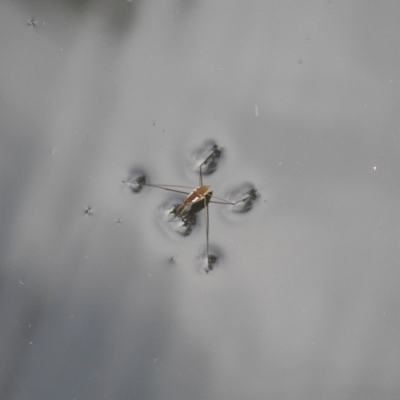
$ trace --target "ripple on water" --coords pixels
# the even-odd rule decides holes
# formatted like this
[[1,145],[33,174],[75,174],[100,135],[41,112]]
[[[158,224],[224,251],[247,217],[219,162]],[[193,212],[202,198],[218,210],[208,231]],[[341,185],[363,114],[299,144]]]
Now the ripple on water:
[[226,198],[231,204],[226,207],[225,210],[230,213],[243,214],[248,212],[252,210],[256,201],[257,201],[259,197],[259,193],[255,187],[252,183],[247,182],[239,185],[234,186],[226,193]]
[[127,187],[134,193],[140,193],[147,182],[146,174],[143,168],[132,168],[127,178],[121,181]]
[[198,174],[200,173],[200,166],[202,166],[201,170],[203,176],[211,175],[213,173],[217,170],[222,159],[223,153],[223,149],[217,145],[217,143],[213,140],[207,140],[197,147],[190,153],[189,166],[190,169]]
[[218,247],[214,245],[209,245],[209,252],[207,256],[207,250],[204,246],[202,250],[198,255],[196,261],[196,268],[200,273],[204,272],[209,273],[213,271],[221,262],[225,258],[222,250]]
[[160,206],[159,211],[160,216],[159,220],[162,220],[163,224],[167,223],[169,230],[173,231],[178,234],[184,237],[189,236],[192,232],[197,223],[197,214],[190,213],[184,216],[178,216],[175,210],[180,204],[182,200],[175,196],[171,197]]

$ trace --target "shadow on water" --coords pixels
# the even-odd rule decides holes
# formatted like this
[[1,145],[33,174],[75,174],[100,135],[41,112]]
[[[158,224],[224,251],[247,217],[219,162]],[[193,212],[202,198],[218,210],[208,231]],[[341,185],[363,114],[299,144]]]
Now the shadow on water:
[[58,0],[54,1],[48,0],[23,0],[25,1],[16,2],[29,10],[35,10],[35,12],[30,11],[31,15],[26,24],[40,33],[44,31],[45,27],[59,21],[71,18],[71,14],[76,18],[98,16],[105,19],[102,29],[117,35],[122,36],[129,33],[136,21],[136,17],[139,15],[142,4],[142,0],[127,0],[115,1],[109,0],[98,2],[94,2],[90,0]]

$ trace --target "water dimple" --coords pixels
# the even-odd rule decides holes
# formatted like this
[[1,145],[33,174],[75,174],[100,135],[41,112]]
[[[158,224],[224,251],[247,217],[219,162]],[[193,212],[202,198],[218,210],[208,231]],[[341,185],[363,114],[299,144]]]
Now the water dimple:
[[192,232],[197,222],[197,218],[196,214],[188,213],[182,216],[177,214],[176,210],[181,204],[176,202],[176,198],[171,198],[163,203],[160,207],[161,218],[163,222],[168,223],[173,231],[184,237],[189,236]]
[[200,273],[204,272],[208,274],[214,270],[218,265],[223,258],[223,254],[221,250],[213,245],[209,247],[208,255],[206,249],[203,249],[199,254],[196,261],[197,268]]
[[227,207],[228,210],[234,213],[246,213],[250,211],[253,207],[256,200],[258,199],[259,195],[256,189],[253,184],[249,183],[244,183],[231,189],[227,194],[226,199],[231,203],[230,207]]
[[133,193],[140,193],[142,190],[145,185],[146,187],[146,176],[145,171],[139,168],[135,168],[130,171],[130,172],[128,176],[125,180],[122,180],[122,183],[128,187]]
[[217,145],[217,143],[213,140],[207,140],[197,148],[192,151],[190,159],[190,165],[191,169],[197,173],[200,173],[200,166],[201,168],[201,172],[203,176],[209,175],[215,172],[218,167],[222,157],[223,149]]

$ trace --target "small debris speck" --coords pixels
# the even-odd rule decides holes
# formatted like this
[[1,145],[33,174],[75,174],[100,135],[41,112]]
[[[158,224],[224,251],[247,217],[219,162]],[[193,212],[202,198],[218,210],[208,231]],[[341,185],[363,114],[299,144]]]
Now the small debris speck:
[[84,210],[84,214],[90,216],[93,214],[93,211],[91,207],[89,206]]
[[32,19],[29,20],[27,24],[28,26],[32,26],[32,27],[36,28],[37,24],[36,20],[32,18]]

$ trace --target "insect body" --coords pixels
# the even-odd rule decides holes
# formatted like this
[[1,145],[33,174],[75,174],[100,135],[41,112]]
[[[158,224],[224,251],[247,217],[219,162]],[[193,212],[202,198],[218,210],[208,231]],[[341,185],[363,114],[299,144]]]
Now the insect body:
[[175,212],[179,215],[184,215],[185,212],[188,211],[188,207],[192,212],[198,212],[194,211],[198,207],[200,207],[198,211],[203,208],[204,208],[204,202],[206,207],[211,199],[212,193],[209,185],[204,185],[196,188],[192,191],[180,205],[176,208]]

